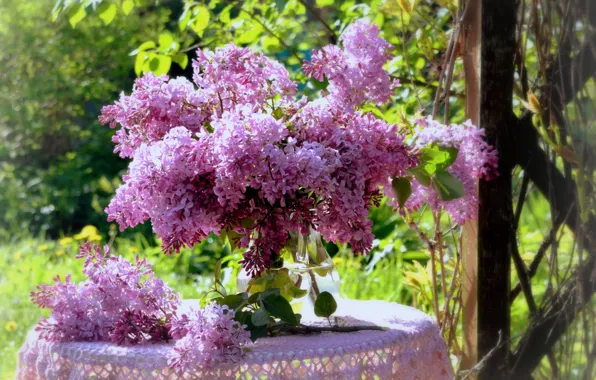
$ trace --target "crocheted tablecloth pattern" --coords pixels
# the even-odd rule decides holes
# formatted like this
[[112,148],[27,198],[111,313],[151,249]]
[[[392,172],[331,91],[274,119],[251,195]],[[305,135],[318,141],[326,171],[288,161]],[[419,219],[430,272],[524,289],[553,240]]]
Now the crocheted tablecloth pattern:
[[139,346],[120,346],[103,342],[81,342],[53,343],[40,339],[37,332],[31,331],[19,353],[17,379],[236,379],[322,379],[453,379],[453,373],[439,329],[432,318],[411,307],[380,301],[357,301],[344,299],[339,302],[338,314],[340,323],[350,325],[375,325],[387,327],[385,331],[361,331],[349,333],[334,333],[328,332],[317,334],[284,336],[260,339],[248,349],[242,362],[207,370],[198,368],[194,371],[178,374],[168,368],[167,357],[174,344],[150,344]]

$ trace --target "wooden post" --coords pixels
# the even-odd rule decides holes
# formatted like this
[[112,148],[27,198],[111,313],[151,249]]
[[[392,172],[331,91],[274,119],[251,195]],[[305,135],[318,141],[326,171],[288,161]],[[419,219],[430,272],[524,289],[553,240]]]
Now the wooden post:
[[[463,353],[460,366],[460,370],[470,370],[477,362],[477,280],[478,276],[477,259],[477,236],[478,230],[476,221],[468,221],[464,226],[462,240],[462,305],[463,313],[462,317],[463,335]],[[481,5],[480,0],[468,0],[465,5],[466,9],[462,23],[462,44],[466,91],[466,117],[471,120],[474,125],[479,125],[479,98],[480,74],[479,70],[481,23]]]
[[510,326],[510,304],[509,300],[511,256],[515,242],[512,194],[513,142],[515,119],[512,109],[512,96],[513,92],[516,19],[516,0],[482,0],[481,18],[482,32],[481,40],[480,87],[480,126],[485,130],[487,141],[499,150],[499,177],[490,181],[479,180],[478,244],[478,280],[477,284],[478,336],[478,360],[486,358],[479,374],[480,380],[508,378]]

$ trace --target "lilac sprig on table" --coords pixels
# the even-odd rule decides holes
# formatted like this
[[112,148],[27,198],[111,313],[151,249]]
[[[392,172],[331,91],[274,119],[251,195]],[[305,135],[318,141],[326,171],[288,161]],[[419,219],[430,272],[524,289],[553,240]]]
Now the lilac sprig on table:
[[210,368],[218,364],[239,362],[244,354],[243,347],[250,343],[250,332],[246,330],[246,326],[235,320],[236,312],[226,305],[221,305],[213,302],[201,309],[192,309],[189,314],[185,314],[180,318],[173,321],[171,325],[171,333],[178,340],[173,350],[169,356],[169,365],[179,371],[183,372],[197,367]]
[[134,264],[118,256],[111,256],[107,245],[103,249],[88,243],[80,247],[80,254],[76,257],[85,259],[83,271],[88,279],[78,284],[71,281],[71,275],[67,276],[64,282],[57,276],[53,285],[40,285],[37,291],[31,293],[32,302],[42,308],[51,309],[50,319],[42,318],[37,329],[40,333],[41,338],[52,341],[110,341],[120,344],[136,344],[151,341],[167,341],[171,339],[167,325],[179,306],[179,295],[168,287],[162,280],[156,277],[146,259],[141,260],[137,257]]

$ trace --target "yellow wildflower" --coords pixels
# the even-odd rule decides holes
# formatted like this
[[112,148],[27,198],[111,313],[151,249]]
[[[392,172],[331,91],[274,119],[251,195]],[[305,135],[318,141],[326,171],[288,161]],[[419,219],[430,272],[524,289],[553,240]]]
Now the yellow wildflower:
[[71,245],[73,241],[73,238],[71,237],[65,237],[63,238],[58,240],[58,242],[62,247],[66,247]]
[[43,244],[38,247],[39,251],[43,252],[47,250],[48,250],[49,246],[48,244]]
[[96,226],[90,225],[86,225],[88,226],[83,227],[80,233],[75,235],[74,238],[77,240],[98,241],[102,240],[101,239],[101,234],[100,236],[99,231]]
[[65,253],[66,252],[62,249],[60,249],[56,251],[56,256],[59,256],[57,257],[64,255]]
[[5,326],[6,331],[10,332],[14,332],[17,328],[17,324],[16,322],[11,320],[6,323]]
[[133,253],[137,253],[138,251],[137,247],[134,247],[134,246],[130,248],[130,252]]

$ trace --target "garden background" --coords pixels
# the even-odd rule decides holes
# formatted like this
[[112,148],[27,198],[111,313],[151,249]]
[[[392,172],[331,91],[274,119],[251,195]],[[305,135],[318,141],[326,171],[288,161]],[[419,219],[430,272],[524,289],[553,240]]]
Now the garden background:
[[[198,298],[210,282],[210,275],[218,259],[240,254],[215,236],[196,247],[170,257],[163,254],[149,223],[120,233],[103,211],[113,194],[128,163],[113,153],[112,130],[97,121],[101,107],[114,101],[121,91],[129,92],[134,79],[144,71],[188,76],[195,47],[214,48],[229,42],[249,46],[283,62],[295,78],[303,80],[306,92],[318,90],[323,84],[304,78],[300,71],[301,60],[309,58],[310,50],[334,42],[339,32],[352,21],[365,16],[381,27],[384,37],[397,48],[388,69],[404,84],[390,106],[374,111],[387,120],[397,123],[431,108],[440,70],[440,52],[446,50],[452,27],[452,13],[458,1],[418,1],[414,10],[403,1],[278,0],[274,2],[213,0],[205,2],[132,0],[90,2],[84,7],[54,0],[0,0],[0,306],[0,378],[13,378],[16,365],[16,354],[28,331],[43,313],[29,302],[29,294],[38,284],[50,282],[55,275],[80,274],[81,262],[75,259],[78,244],[87,241],[112,245],[117,253],[129,257],[141,254],[155,264],[155,272],[186,298]],[[370,256],[354,257],[348,247],[327,244],[340,273],[342,296],[359,299],[381,299],[412,305],[430,313],[432,309],[429,257],[423,243],[391,208],[383,203],[370,211],[376,239]],[[549,203],[538,191],[530,187],[520,219],[518,239],[521,257],[529,264],[551,227]],[[458,62],[448,99],[450,120],[458,123],[464,120],[464,75]],[[526,327],[527,306],[520,296],[512,305],[511,335],[520,334]],[[548,266],[538,268],[535,290],[547,286]],[[573,244],[573,236],[564,228],[558,245],[562,253]],[[523,174],[519,168],[514,171],[514,196],[518,194]],[[420,214],[421,227],[432,229],[432,219],[428,214]],[[581,358],[569,363],[569,372],[586,367]],[[227,279],[234,279],[234,260],[228,260]],[[519,113],[523,110],[521,99],[513,99]],[[512,287],[518,282],[513,272]]]

